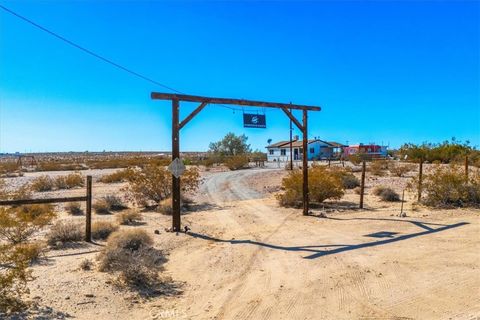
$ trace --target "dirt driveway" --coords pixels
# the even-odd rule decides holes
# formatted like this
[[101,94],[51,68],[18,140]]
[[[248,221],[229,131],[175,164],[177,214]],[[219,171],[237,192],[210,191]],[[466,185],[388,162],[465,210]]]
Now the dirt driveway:
[[[366,199],[370,210],[346,210],[327,213],[328,218],[301,215],[301,210],[281,208],[271,193],[262,192],[278,185],[284,172],[269,169],[253,170],[206,173],[197,198],[198,210],[182,216],[182,223],[193,228],[189,234],[162,232],[171,225],[171,217],[154,212],[143,212],[145,225],[121,228],[143,228],[154,237],[156,246],[169,252],[169,260],[163,273],[179,285],[183,294],[168,296],[163,295],[148,299],[140,299],[133,293],[116,288],[111,275],[94,270],[85,272],[78,267],[85,258],[94,261],[103,243],[47,252],[47,261],[33,267],[35,280],[30,283],[30,297],[42,306],[39,319],[55,319],[71,317],[78,319],[273,319],[478,319],[480,315],[480,227],[478,210],[435,210],[421,209],[409,212],[406,218],[397,218],[398,204],[379,203],[369,192]],[[121,186],[95,183],[94,194],[112,193],[121,195]],[[352,203],[358,196],[351,192],[342,199]],[[115,220],[115,216],[94,216],[94,220]],[[84,222],[83,217],[62,217]],[[405,208],[412,208],[410,201]],[[158,236],[154,230],[162,230]]]
[[328,218],[303,217],[298,210],[279,208],[273,198],[264,198],[250,186],[256,182],[257,170],[218,173],[208,176],[201,189],[202,194],[216,209],[186,216],[185,221],[193,226],[192,239],[172,252],[168,269],[174,278],[185,280],[189,288],[174,307],[190,319],[471,319],[480,316],[480,265],[478,212],[427,212],[421,211],[406,218],[395,217],[390,210],[353,212],[332,215]]

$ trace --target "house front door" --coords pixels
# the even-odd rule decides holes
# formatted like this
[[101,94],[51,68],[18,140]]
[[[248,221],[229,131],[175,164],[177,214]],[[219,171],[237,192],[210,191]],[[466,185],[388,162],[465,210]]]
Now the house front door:
[[299,158],[298,149],[294,149],[294,160],[298,160]]

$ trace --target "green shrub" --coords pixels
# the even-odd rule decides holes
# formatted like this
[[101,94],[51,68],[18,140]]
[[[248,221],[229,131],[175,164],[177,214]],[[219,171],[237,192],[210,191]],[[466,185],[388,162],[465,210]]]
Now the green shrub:
[[19,246],[9,244],[5,245],[0,244],[0,316],[2,313],[7,314],[25,309],[27,305],[22,299],[23,296],[29,292],[27,285],[28,281],[32,280],[31,273],[28,269],[31,259],[31,257]]
[[91,229],[92,237],[92,238],[97,240],[98,239],[104,240],[108,238],[110,234],[118,230],[118,225],[116,225],[110,222],[106,221],[95,221],[92,225]]
[[[327,168],[318,166],[309,169],[308,179],[310,199],[313,202],[320,203],[328,199],[340,199],[344,194],[344,188],[341,176],[334,170],[330,170]],[[301,203],[303,195],[303,176],[301,170],[292,170],[282,181],[282,187],[285,192],[276,196],[282,206],[299,206]]]
[[[158,166],[152,166],[150,165],[140,169],[131,169],[132,173],[129,177],[129,183],[127,189],[127,193],[130,199],[139,205],[145,206],[153,204],[158,205],[161,201],[170,197],[171,195],[171,173],[166,168]],[[200,175],[197,168],[190,168],[185,171],[181,179],[181,185],[182,191],[187,192],[195,191],[197,189],[200,182]]]
[[56,215],[51,205],[42,205],[37,204],[33,205],[29,205],[13,208],[0,207],[0,238],[13,244],[21,243],[26,241],[52,221]]
[[46,175],[45,175],[37,177],[33,180],[30,186],[33,191],[40,192],[50,191],[54,189],[55,184],[54,180],[50,177]]
[[225,165],[231,170],[238,170],[247,167],[249,163],[248,157],[244,155],[236,155],[238,156],[234,156],[228,157],[225,161]]
[[51,227],[50,231],[47,235],[47,244],[53,247],[57,247],[69,242],[78,242],[84,240],[84,234],[83,225],[73,222],[69,221],[59,220]]
[[[464,170],[462,167],[452,166],[446,167],[436,166],[432,172],[423,176],[422,193],[422,202],[428,206],[437,207],[452,207],[475,206],[480,205],[480,175],[478,171],[470,176],[467,182]],[[418,183],[418,178],[415,178],[410,185],[410,188],[417,191]]]

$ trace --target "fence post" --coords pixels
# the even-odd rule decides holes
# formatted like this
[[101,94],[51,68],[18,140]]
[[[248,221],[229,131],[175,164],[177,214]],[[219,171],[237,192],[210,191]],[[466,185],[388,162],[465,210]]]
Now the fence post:
[[91,236],[91,218],[92,198],[92,176],[87,176],[86,197],[86,223],[85,236],[85,240],[86,242],[90,242],[92,241]]
[[363,160],[362,167],[361,183],[360,198],[360,206],[359,204],[360,209],[363,209],[364,203],[364,196],[365,180],[366,164],[365,160]]
[[418,202],[420,202],[422,193],[422,187],[423,169],[423,158],[420,159],[419,169],[419,173],[418,190]]
[[465,175],[467,183],[468,183],[469,174],[469,170],[468,155],[466,155],[465,158]]

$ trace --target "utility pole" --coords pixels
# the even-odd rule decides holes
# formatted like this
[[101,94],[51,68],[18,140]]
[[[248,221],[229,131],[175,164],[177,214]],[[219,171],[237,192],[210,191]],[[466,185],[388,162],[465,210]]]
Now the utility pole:
[[[292,147],[292,133],[293,129],[292,125],[292,121],[290,118],[290,142],[289,146],[290,150],[290,170],[293,170],[293,166]],[[290,109],[290,113],[292,113],[292,109]]]

